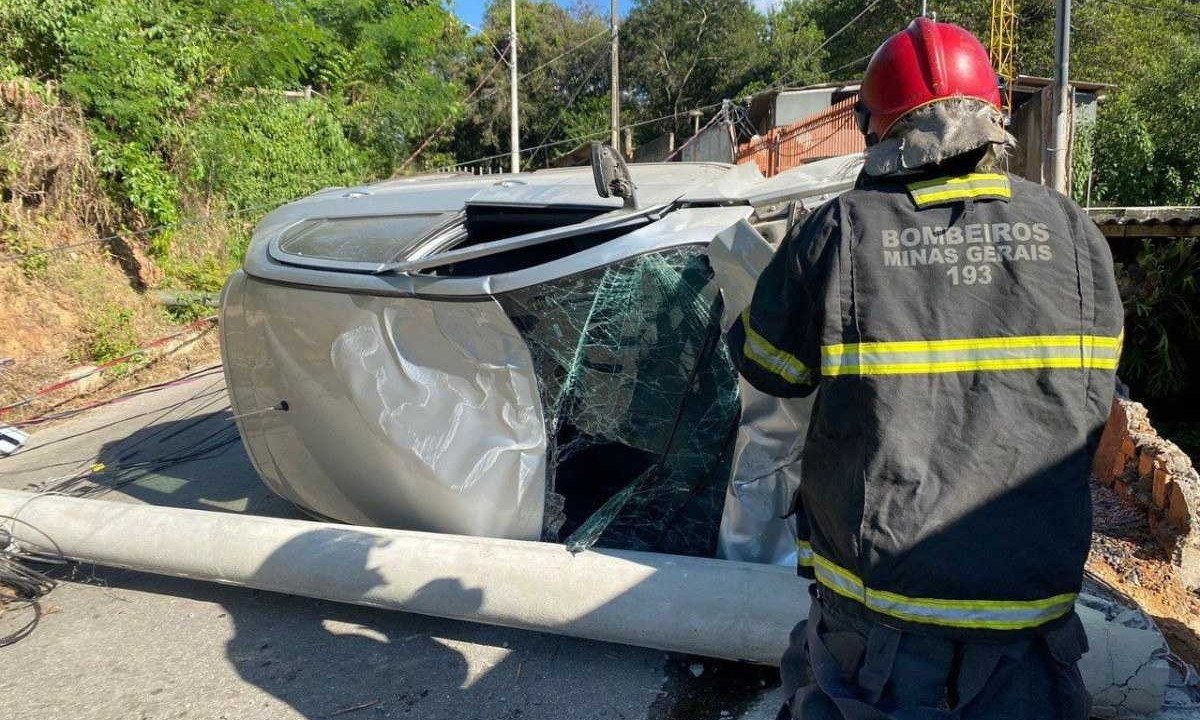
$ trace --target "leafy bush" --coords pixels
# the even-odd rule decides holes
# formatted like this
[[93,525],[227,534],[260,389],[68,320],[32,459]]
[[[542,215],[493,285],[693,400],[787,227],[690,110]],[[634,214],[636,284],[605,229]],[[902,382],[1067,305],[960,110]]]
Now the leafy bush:
[[237,253],[230,253],[222,256],[211,254],[194,259],[169,256],[162,259],[160,263],[169,286],[204,292],[216,292],[220,291],[229,275],[236,269],[241,259],[236,257]]
[[89,4],[89,0],[5,0],[0,6],[0,74],[15,76],[48,77],[54,75],[64,64],[67,30],[73,18],[86,10]]
[[130,205],[153,224],[158,225],[174,223],[178,218],[178,183],[174,175],[167,171],[161,158],[138,143],[124,143],[102,140],[95,142],[97,166],[104,172],[120,195],[126,199]]
[[1102,106],[1096,127],[1096,193],[1107,205],[1190,205],[1200,202],[1200,144],[1196,140],[1200,135],[1200,90],[1193,80],[1200,72],[1200,46],[1182,51],[1169,68],[1147,76],[1139,85],[1119,91],[1116,98]]
[[127,308],[107,306],[95,314],[83,348],[86,358],[97,363],[107,362],[127,355],[138,349],[137,336],[132,324],[133,318],[133,311]]
[[1192,395],[1200,390],[1191,379],[1191,370],[1200,354],[1200,247],[1190,240],[1178,240],[1167,242],[1143,242],[1135,262],[1120,265],[1118,275],[1126,316],[1126,333],[1119,375],[1133,387],[1135,396],[1152,400],[1172,397],[1177,402],[1185,394]]
[[22,256],[17,262],[23,274],[30,279],[44,276],[49,267],[50,254],[42,252],[46,248],[36,241],[30,239],[14,230],[0,231],[0,248],[7,254]]
[[208,57],[208,42],[203,28],[191,27],[182,16],[178,4],[152,0],[98,0],[89,11],[76,17],[67,28],[67,55],[63,88],[82,105],[99,129],[149,148],[156,147],[164,137],[169,120],[186,107],[190,91],[200,82]]
[[277,204],[309,193],[321,187],[362,181],[364,172],[363,154],[346,139],[341,125],[326,101],[289,102],[277,95],[261,93],[211,104],[184,131],[184,164],[187,168],[187,176],[195,191],[222,196],[233,207],[239,209]]

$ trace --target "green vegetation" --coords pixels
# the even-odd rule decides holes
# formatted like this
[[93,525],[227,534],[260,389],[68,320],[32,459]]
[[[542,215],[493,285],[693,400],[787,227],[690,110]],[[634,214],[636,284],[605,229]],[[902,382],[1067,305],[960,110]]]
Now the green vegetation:
[[[320,187],[504,153],[508,146],[507,2],[492,2],[478,31],[466,27],[436,0],[296,0],[10,0],[0,7],[0,77],[53,81],[66,103],[81,108],[104,189],[122,210],[121,224],[132,227],[176,223],[196,203],[242,209],[284,200]],[[624,118],[643,140],[669,129],[685,135],[691,120],[683,113],[784,83],[793,85],[857,77],[873,47],[910,19],[907,5],[856,0],[785,0],[764,16],[746,0],[637,0],[625,20],[622,48]],[[1140,9],[1097,0],[1076,7],[1073,61],[1078,76],[1120,85],[1096,129],[1093,191],[1096,202],[1195,202],[1200,196],[1200,151],[1191,139],[1200,131],[1200,96],[1190,80],[1200,68],[1200,17],[1185,0],[1150,0]],[[607,21],[586,5],[568,9],[550,0],[520,0],[522,143],[527,147],[605,133],[608,106]],[[1020,2],[1018,65],[1023,73],[1051,73],[1054,15],[1052,0]],[[938,14],[987,37],[989,6],[972,0],[946,0]],[[526,164],[543,165],[575,146],[567,141],[529,156]]]
[[325,100],[298,103],[285,101],[276,95],[257,94],[210,104],[183,131],[182,173],[190,186],[224,198],[230,208],[241,209],[278,205],[322,185],[359,183],[367,174],[366,154],[347,139],[335,114]]
[[95,313],[83,347],[83,359],[98,363],[108,362],[128,355],[138,349],[137,334],[133,326],[134,314],[132,309],[112,306],[106,306]]
[[[468,28],[439,0],[4,0],[0,16],[0,253],[24,253],[63,244],[36,223],[73,224],[80,236],[136,231],[168,287],[214,291],[241,259],[253,221],[267,208],[322,187],[353,183],[494,156],[493,168],[505,165],[508,141],[508,2],[492,0],[481,28]],[[765,16],[747,0],[636,0],[622,26],[622,117],[640,143],[671,130],[684,139],[692,126],[686,112],[775,86],[856,79],[874,47],[909,21],[914,4],[841,0],[782,0]],[[1116,84],[1095,125],[1078,138],[1072,185],[1080,198],[1090,185],[1092,204],[1200,204],[1200,13],[1192,0],[1144,0],[1135,6],[1104,0],[1076,3],[1071,61],[1076,77]],[[607,19],[589,6],[549,0],[519,0],[521,139],[527,167],[546,166],[587,139],[607,136],[609,96]],[[1194,362],[1197,266],[1188,244],[1145,248],[1125,266],[1130,341],[1123,373],[1141,393],[1164,394],[1185,389]],[[1025,74],[1052,75],[1054,1],[1019,2],[1017,66]],[[986,39],[990,6],[977,0],[946,0],[937,6],[940,19],[960,23]],[[51,273],[53,259],[34,255],[20,264],[26,279]]]

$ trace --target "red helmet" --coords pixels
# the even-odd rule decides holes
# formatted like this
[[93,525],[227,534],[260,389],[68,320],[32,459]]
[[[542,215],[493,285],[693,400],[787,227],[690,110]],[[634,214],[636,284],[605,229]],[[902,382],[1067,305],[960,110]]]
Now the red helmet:
[[979,99],[1001,109],[1001,98],[997,79],[985,48],[970,32],[957,25],[937,22],[925,17],[918,17],[905,29],[886,40],[873,55],[866,69],[860,92],[860,129],[875,141],[884,139],[894,124],[911,111],[940,100],[961,96]]

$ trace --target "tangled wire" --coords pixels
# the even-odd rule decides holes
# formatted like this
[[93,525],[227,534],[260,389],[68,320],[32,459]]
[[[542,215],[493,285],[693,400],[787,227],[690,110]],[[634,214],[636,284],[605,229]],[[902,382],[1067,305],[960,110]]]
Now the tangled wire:
[[[56,580],[41,572],[28,566],[32,563],[38,564],[61,565],[67,563],[54,541],[32,525],[16,517],[0,515],[0,519],[7,520],[7,527],[0,527],[0,605],[5,613],[26,610],[31,613],[29,620],[17,630],[0,637],[0,648],[13,644],[30,635],[40,621],[43,612],[39,601],[57,585]],[[19,524],[44,537],[55,549],[55,553],[51,554],[25,549],[17,542],[12,530]]]

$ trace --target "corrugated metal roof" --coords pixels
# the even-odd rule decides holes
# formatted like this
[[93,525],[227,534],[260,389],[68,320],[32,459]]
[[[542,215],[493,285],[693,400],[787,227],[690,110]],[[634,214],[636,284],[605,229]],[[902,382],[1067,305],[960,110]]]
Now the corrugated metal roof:
[[1146,207],[1097,207],[1088,209],[1087,213],[1107,237],[1200,237],[1200,206],[1148,206]]

